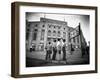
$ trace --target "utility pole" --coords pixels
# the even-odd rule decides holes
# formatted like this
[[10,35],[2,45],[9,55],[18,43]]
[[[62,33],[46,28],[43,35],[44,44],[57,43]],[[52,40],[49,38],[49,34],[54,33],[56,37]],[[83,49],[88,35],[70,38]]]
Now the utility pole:
[[81,57],[83,57],[82,48],[82,34],[80,24],[79,22],[79,30],[80,42],[80,47],[81,53]]

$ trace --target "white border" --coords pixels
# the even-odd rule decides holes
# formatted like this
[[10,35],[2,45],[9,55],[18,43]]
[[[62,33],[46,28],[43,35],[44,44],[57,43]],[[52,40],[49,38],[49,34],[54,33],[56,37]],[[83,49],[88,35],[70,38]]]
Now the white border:
[[[20,6],[20,27],[19,25],[20,31],[20,43],[19,50],[20,48],[19,54],[20,60],[19,64],[20,64],[19,70],[20,68],[19,72],[20,71],[19,73],[22,74],[33,74],[48,73],[63,72],[69,72],[80,71],[84,71],[95,70],[95,14],[94,10],[78,9],[61,8],[43,7],[39,7],[33,6],[35,7],[29,6]],[[54,13],[73,14],[73,13],[75,14],[90,15],[90,43],[91,41],[90,46],[91,44],[90,51],[90,64],[88,65],[75,65],[71,66],[73,65],[63,66],[58,66],[42,67],[36,67],[26,68],[25,65],[26,57],[25,53],[26,55],[25,50],[26,52],[25,47],[25,12],[41,12],[39,11],[49,13]]]

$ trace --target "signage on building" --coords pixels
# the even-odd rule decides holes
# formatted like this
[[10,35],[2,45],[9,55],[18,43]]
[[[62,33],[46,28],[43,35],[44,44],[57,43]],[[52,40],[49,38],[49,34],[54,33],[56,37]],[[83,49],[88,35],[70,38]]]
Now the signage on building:
[[70,38],[71,38],[75,37],[79,35],[79,27],[78,25],[75,29],[70,32]]

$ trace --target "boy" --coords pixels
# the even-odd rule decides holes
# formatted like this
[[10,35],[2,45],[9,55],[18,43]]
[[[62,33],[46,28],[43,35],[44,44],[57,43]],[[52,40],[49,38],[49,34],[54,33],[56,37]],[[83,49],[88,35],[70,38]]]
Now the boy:
[[61,45],[62,47],[60,39],[58,39],[57,46],[57,50],[59,57],[59,63],[61,59],[61,49],[62,49]]
[[53,53],[52,60],[56,60],[56,56],[57,50],[57,45],[56,40],[54,40],[53,45]]
[[63,56],[63,60],[66,60],[66,42],[65,44],[66,40],[64,39],[63,38],[63,43],[64,43],[62,48]]
[[47,44],[45,50],[46,48],[46,60],[50,60],[49,61],[51,60],[52,48],[51,42],[47,42],[49,43]]

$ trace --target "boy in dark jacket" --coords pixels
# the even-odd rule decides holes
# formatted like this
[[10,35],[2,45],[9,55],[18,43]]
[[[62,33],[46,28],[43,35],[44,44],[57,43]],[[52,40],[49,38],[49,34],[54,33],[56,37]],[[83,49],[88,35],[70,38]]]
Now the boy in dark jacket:
[[54,40],[53,45],[53,53],[52,60],[56,60],[57,49],[57,45],[56,40]]
[[63,43],[64,43],[62,48],[63,56],[63,60],[66,60],[66,42],[65,44],[66,40],[64,38]]

